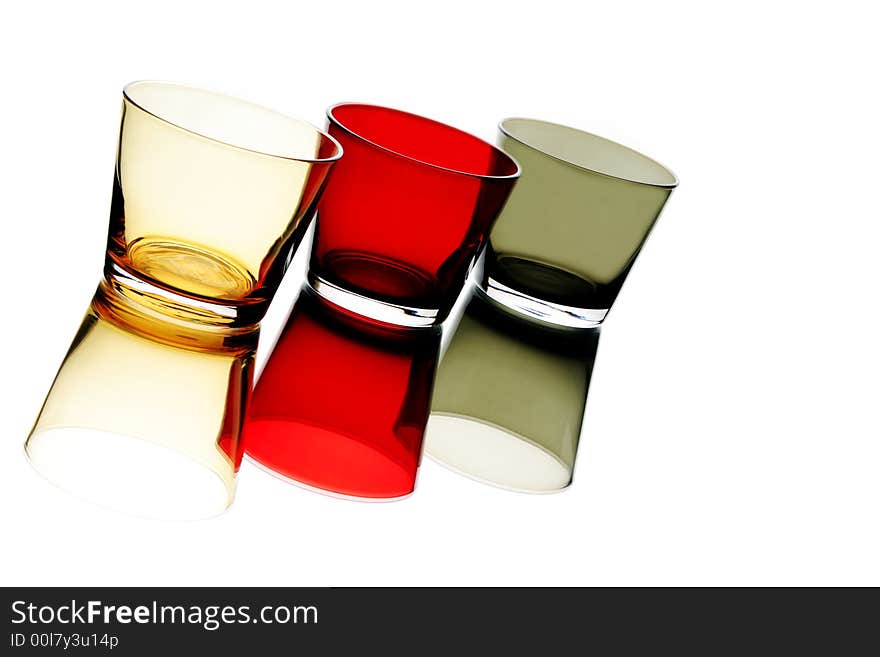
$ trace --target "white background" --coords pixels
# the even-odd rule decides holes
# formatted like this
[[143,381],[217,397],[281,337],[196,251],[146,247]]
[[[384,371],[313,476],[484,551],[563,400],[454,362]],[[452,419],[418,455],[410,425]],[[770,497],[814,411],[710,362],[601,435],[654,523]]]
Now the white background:
[[[7,3],[0,21],[0,202],[3,294],[0,471],[0,583],[7,585],[416,585],[880,584],[878,373],[877,248],[880,237],[877,18],[869,3],[629,2],[293,2],[152,2]],[[55,490],[30,470],[20,448],[101,274],[122,86],[142,78],[167,79],[225,91],[322,124],[324,107],[342,99],[375,102],[423,113],[493,140],[496,121],[511,114],[565,122],[631,145],[669,166],[681,180],[606,324],[598,355],[574,486],[564,494],[530,497],[472,483],[426,460],[415,496],[395,504],[361,504],[308,493],[244,465],[232,511],[213,520],[192,523],[143,521],[93,507]],[[291,277],[270,313],[264,338],[277,328],[298,285]]]

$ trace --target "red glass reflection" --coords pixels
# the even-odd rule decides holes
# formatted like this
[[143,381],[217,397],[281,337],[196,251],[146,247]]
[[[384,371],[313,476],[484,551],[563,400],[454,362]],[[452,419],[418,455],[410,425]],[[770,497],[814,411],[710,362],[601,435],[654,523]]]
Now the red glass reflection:
[[243,435],[244,449],[249,456],[267,468],[296,481],[334,493],[365,498],[396,498],[413,492],[420,458],[424,431],[428,416],[440,338],[439,329],[409,330],[378,325],[335,308],[306,288],[302,293],[255,388]]
[[394,304],[440,310],[440,321],[448,312],[462,288],[469,266],[520,174],[517,163],[500,149],[469,134],[433,120],[397,110],[362,104],[341,104],[328,110],[329,133],[341,143],[346,154],[336,165],[320,202],[310,272],[347,290]]
[[223,423],[218,440],[218,446],[228,458],[232,461],[235,471],[238,472],[244,452],[242,442],[240,438],[244,422],[243,409],[248,408],[250,393],[253,386],[253,379],[254,351],[247,356],[231,366]]

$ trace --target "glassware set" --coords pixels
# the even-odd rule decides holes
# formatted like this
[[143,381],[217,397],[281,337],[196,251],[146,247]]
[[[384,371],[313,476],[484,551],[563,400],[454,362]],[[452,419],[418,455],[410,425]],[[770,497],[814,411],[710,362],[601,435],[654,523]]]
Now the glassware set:
[[[458,472],[509,489],[536,492],[564,489],[571,481],[600,326],[677,180],[667,169],[635,151],[575,129],[527,118],[502,120],[497,146],[442,123],[403,111],[352,102],[329,107],[326,131],[251,103],[176,84],[141,81],[125,87],[103,277],[24,446],[32,466],[48,480],[82,498],[141,516],[193,519],[218,514],[231,504],[242,456],[291,482],[330,494],[364,500],[394,500],[412,494],[423,450]],[[315,223],[307,281],[256,383],[253,364],[262,320],[294,252]],[[441,332],[451,341],[440,358]],[[464,313],[449,315],[459,300]]]

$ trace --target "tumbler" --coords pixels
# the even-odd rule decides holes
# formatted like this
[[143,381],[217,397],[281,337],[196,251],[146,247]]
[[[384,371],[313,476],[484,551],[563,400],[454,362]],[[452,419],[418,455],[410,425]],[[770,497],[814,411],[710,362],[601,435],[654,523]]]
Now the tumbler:
[[347,154],[333,172],[319,206],[308,282],[320,294],[340,307],[377,320],[405,326],[431,326],[441,323],[457,299],[469,271],[495,219],[519,177],[519,165],[503,151],[461,130],[406,112],[372,105],[345,103],[328,109],[328,132],[341,143]]
[[137,82],[125,87],[103,278],[24,447],[32,465],[51,481],[88,500],[142,515],[187,518],[217,514],[230,504],[241,454],[240,431],[251,387],[253,355],[262,318],[293,252],[308,226],[329,171],[343,153],[338,142],[308,124],[247,102],[186,86],[156,82]]
[[532,119],[512,118],[501,121],[498,144],[520,162],[523,174],[489,235],[484,267],[480,277],[481,286],[489,296],[518,313],[546,322],[573,327],[591,327],[600,324],[605,318],[644,243],[678,181],[666,167],[633,150],[599,136],[557,124]]

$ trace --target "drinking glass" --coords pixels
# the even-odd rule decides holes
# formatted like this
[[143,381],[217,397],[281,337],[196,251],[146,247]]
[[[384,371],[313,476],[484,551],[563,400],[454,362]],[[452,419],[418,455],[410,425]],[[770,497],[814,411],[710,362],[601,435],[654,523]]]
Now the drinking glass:
[[343,153],[337,141],[307,123],[246,102],[197,89],[165,83],[139,82],[125,88],[104,277],[123,294],[161,312],[206,326],[249,326],[261,319],[287,265],[288,258],[306,230],[329,170]]
[[426,433],[426,452],[435,460],[460,473],[483,482],[520,492],[551,492],[566,488],[571,483],[600,331],[598,327],[582,329],[554,326],[513,312],[491,299],[478,287],[473,290],[457,328],[441,360],[434,387],[431,414]]
[[328,173],[343,151],[336,141],[310,125],[247,102],[180,85],[142,81],[125,87],[103,279],[24,447],[33,467],[53,482],[85,498],[145,516],[194,517],[219,513],[231,502],[241,452],[240,431],[250,389],[253,356],[261,320],[292,253],[307,228]]
[[439,366],[425,448],[433,458],[471,477],[517,491],[545,492],[563,489],[571,483],[600,327],[678,179],[667,168],[631,149],[580,130],[534,119],[512,118],[501,122],[498,144],[521,163],[522,176],[493,227],[476,276],[477,285]]
[[491,226],[519,176],[519,165],[501,150],[469,134],[430,119],[394,109],[364,104],[344,103],[328,109],[329,133],[341,143],[347,154],[334,171],[319,207],[308,281],[317,292],[339,306],[377,320],[405,326],[429,326],[439,324],[446,317],[461,290],[470,267]]
[[414,490],[428,415],[440,339],[439,328],[413,329],[383,324],[336,307],[306,287],[302,292],[255,387],[243,436],[246,455],[272,473],[305,487],[340,496],[368,500],[386,500],[405,497]]
[[570,327],[593,327],[603,322],[647,237],[678,180],[667,168],[638,152],[598,136],[558,124],[526,118],[511,118],[501,121],[498,144],[521,164],[522,175],[489,235],[485,258],[480,276],[482,288],[491,298],[519,313],[535,319]]

